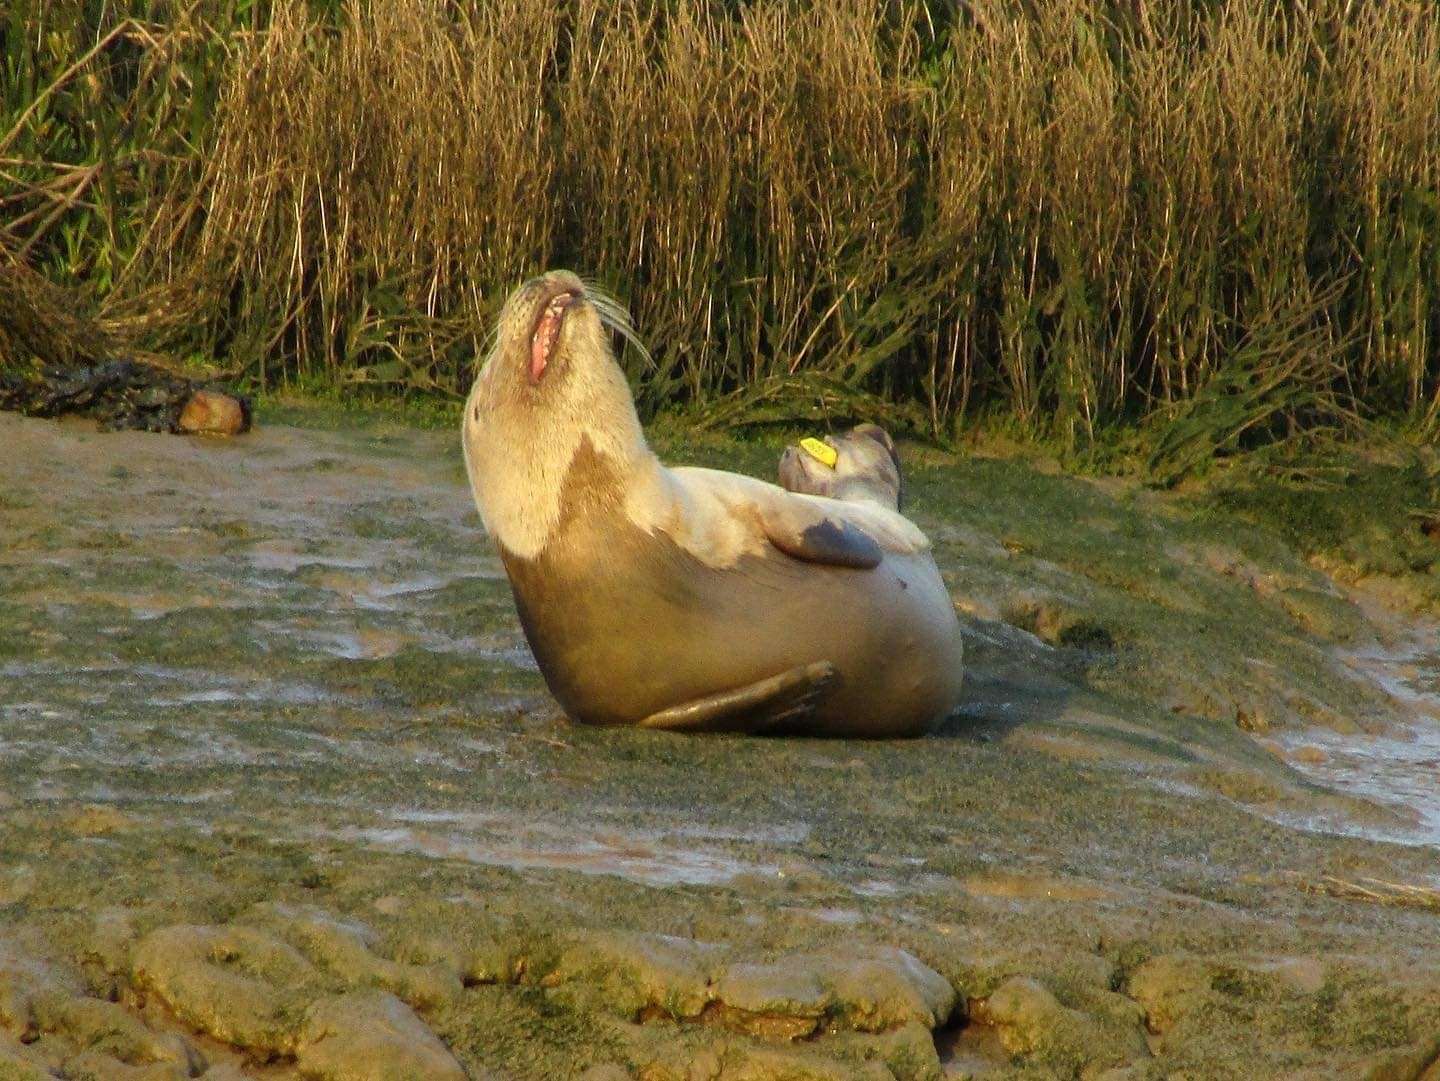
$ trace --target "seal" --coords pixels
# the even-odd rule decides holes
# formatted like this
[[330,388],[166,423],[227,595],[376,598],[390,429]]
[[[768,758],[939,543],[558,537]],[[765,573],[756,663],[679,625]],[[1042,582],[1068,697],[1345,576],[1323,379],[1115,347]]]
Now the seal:
[[778,470],[780,485],[788,491],[851,501],[868,501],[897,512],[903,504],[904,488],[899,459],[892,438],[882,427],[868,423],[855,426],[845,434],[824,436],[823,440],[806,439],[782,452]]
[[910,737],[929,730],[956,706],[963,675],[959,623],[922,531],[895,510],[869,500],[848,501],[792,492],[759,479],[719,470],[664,466],[646,443],[628,384],[612,350],[615,331],[639,345],[624,309],[595,286],[566,271],[551,271],[516,288],[501,311],[492,347],[468,395],[461,429],[464,457],[477,508],[509,577],[521,625],[548,686],[567,714],[583,723],[697,731],[789,732],[852,737]]

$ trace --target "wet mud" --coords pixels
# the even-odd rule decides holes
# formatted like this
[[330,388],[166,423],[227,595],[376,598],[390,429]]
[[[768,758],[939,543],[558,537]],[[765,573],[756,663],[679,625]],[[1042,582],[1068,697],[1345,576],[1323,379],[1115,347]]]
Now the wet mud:
[[[239,441],[181,440],[0,415],[0,1078],[519,1078],[526,1079],[1423,1077],[1440,1055],[1440,913],[1392,891],[1386,903],[1315,887],[1328,881],[1438,887],[1433,793],[1424,786],[1430,684],[1423,625],[1382,610],[1300,558],[1279,536],[1176,496],[1059,475],[1012,458],[922,459],[911,467],[911,512],[936,541],[937,558],[967,627],[967,686],[963,707],[934,738],[890,743],[688,736],[571,726],[548,696],[518,628],[505,578],[470,505],[454,436],[382,421],[349,426],[298,412]],[[717,442],[665,448],[669,456],[771,476],[778,448]]]

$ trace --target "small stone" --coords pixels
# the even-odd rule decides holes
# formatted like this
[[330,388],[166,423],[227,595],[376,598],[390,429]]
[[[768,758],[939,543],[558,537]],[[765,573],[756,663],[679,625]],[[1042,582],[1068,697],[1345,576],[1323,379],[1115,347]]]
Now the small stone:
[[1185,1015],[1200,1007],[1208,999],[1212,974],[1211,967],[1200,959],[1163,955],[1146,961],[1130,974],[1126,992],[1145,1009],[1147,1026],[1153,1033],[1164,1033]]
[[401,914],[406,906],[405,900],[401,897],[394,895],[386,895],[374,900],[373,907],[382,914],[389,916],[397,916]]
[[0,869],[0,905],[14,904],[24,900],[33,893],[39,878],[33,868],[27,865],[21,865],[16,867]]
[[[131,972],[137,986],[154,993],[183,1021],[199,1031],[237,1047],[267,1055],[292,1054],[302,985],[315,982],[315,969],[298,951],[266,932],[254,928],[178,925],[151,931],[135,947]],[[241,960],[276,977],[283,987],[247,975],[233,963]]]
[[65,828],[71,832],[81,836],[98,836],[130,828],[135,821],[128,815],[112,807],[101,804],[90,804],[73,811],[65,816],[62,821]]
[[814,969],[781,963],[777,964],[738,964],[727,967],[716,983],[717,996],[729,1006],[752,1013],[788,1015],[794,1017],[816,1018],[824,1013],[831,1000]]
[[1110,632],[1102,625],[1058,598],[1038,595],[1030,592],[1023,592],[1008,599],[1001,608],[1001,616],[1004,621],[1022,630],[1030,632],[1047,644],[1061,648],[1070,648],[1095,651],[1106,651],[1114,648],[1115,642]]
[[1363,618],[1355,604],[1342,597],[1306,588],[1286,588],[1274,594],[1281,606],[1302,631],[1331,642],[1349,642],[1355,638],[1363,624]]
[[302,1074],[326,1081],[409,1081],[420,1077],[432,1081],[465,1081],[466,1072],[444,1044],[405,1003],[389,992],[359,991],[322,1000],[310,1011],[296,1060]]
[[602,989],[601,997],[622,1015],[636,1016],[649,1006],[657,1007],[673,1017],[696,1018],[710,1001],[709,967],[714,948],[691,940],[661,935],[591,930],[576,934],[546,979],[556,984],[578,981]]
[[1064,1006],[1041,982],[1029,977],[1015,976],[1005,981],[986,999],[971,1003],[970,1016],[974,1021],[994,1027],[1006,1051],[1013,1056],[1037,1056],[1042,1060],[1082,1061],[1092,1067],[1105,1068],[1124,1065],[1144,1057],[1148,1052],[1136,1018],[1136,1027],[1112,1024],[1103,1026],[1095,1016]]
[[1262,733],[1270,731],[1271,727],[1270,721],[1263,710],[1259,706],[1236,707],[1236,724],[1241,730],[1254,733]]
[[149,1063],[132,1065],[102,1051],[90,1049],[65,1060],[63,1076],[70,1081],[189,1081],[193,1073],[187,1068],[171,1063]]
[[229,436],[239,434],[247,429],[248,425],[242,405],[235,397],[216,391],[199,390],[192,395],[182,410],[178,423],[179,429],[184,433]]

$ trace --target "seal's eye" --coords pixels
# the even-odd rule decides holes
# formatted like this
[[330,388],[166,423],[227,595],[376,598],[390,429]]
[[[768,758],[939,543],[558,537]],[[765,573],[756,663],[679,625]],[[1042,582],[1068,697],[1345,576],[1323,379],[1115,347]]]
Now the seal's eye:
[[800,439],[799,446],[812,457],[831,469],[835,469],[838,459],[838,453],[834,448],[821,440],[811,437]]

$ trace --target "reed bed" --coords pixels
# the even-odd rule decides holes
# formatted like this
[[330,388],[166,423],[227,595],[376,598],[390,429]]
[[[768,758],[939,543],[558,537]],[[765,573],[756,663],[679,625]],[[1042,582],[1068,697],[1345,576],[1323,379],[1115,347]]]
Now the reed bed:
[[584,0],[538,6],[521,0],[13,0],[0,14],[0,249],[63,283],[83,286],[109,326],[176,353],[214,358],[268,386],[296,381],[461,392],[497,306],[516,281],[546,266],[567,265],[604,282],[631,305],[655,363],[630,362],[644,409],[682,408],[698,425],[869,415],[948,437],[983,418],[1086,447],[1110,431],[1145,430],[1157,471],[1177,477],[1219,453],[1382,417],[1434,433],[1440,406],[1440,12],[1423,0],[1313,0]]

